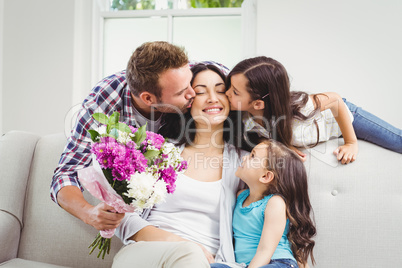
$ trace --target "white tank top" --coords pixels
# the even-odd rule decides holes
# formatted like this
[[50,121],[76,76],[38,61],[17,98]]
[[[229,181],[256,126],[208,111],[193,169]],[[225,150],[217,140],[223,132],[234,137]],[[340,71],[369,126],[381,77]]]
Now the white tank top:
[[147,219],[148,222],[162,229],[180,236],[183,238],[202,244],[208,251],[215,255],[219,247],[220,242],[219,233],[220,197],[222,184],[221,180],[213,182],[204,182],[193,179],[181,173],[176,180],[176,191],[172,194],[168,194],[165,202],[161,204],[154,206]]

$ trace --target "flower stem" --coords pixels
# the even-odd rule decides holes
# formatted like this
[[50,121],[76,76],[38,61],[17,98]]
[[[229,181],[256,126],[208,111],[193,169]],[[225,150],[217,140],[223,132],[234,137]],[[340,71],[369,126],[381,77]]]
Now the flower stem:
[[104,238],[98,233],[95,239],[92,243],[88,248],[91,248],[89,254],[92,254],[95,249],[98,248],[99,248],[99,252],[97,256],[98,259],[101,255],[102,253],[102,258],[103,260],[107,252],[108,255],[110,251],[111,239],[112,238]]

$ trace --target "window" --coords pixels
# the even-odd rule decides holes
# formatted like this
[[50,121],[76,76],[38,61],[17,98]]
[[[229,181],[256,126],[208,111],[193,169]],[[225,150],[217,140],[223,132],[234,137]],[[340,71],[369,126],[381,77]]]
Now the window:
[[152,9],[156,10],[167,9],[177,9],[200,8],[218,8],[225,7],[227,8],[240,7],[244,0],[153,0],[155,1],[147,0],[111,0],[111,10],[147,10]]
[[[137,10],[110,11],[100,12],[101,22],[99,28],[100,35],[97,40],[102,40],[99,48],[99,56],[94,66],[100,66],[97,77],[101,78],[125,69],[129,58],[134,50],[143,43],[149,41],[167,41],[184,47],[190,60],[212,60],[223,64],[230,68],[242,59],[242,11],[240,7],[234,8],[193,8],[181,9]],[[148,1],[122,0],[118,1],[112,0],[125,8],[144,8],[146,3],[154,3],[154,8],[160,7],[162,2],[168,7],[194,3],[201,6],[202,1],[206,4],[214,2],[235,3],[240,5],[242,1],[214,0],[216,1],[200,0],[186,1],[180,0]]]

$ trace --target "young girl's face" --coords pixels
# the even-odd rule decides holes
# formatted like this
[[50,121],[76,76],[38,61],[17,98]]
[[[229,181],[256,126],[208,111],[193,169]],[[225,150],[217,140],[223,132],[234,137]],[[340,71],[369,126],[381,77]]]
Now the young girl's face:
[[252,100],[250,94],[247,90],[247,88],[248,80],[244,74],[240,73],[236,74],[231,77],[231,85],[229,89],[227,90],[226,94],[228,97],[230,102],[231,110],[244,111],[250,111],[252,107]]
[[209,125],[215,125],[223,123],[227,118],[230,110],[228,98],[225,94],[225,83],[219,75],[213,71],[209,70],[205,70],[197,74],[193,81],[192,86],[196,94],[191,109],[191,114],[196,124]]
[[254,148],[249,155],[244,156],[242,163],[238,168],[235,175],[241,179],[247,184],[249,185],[250,183],[257,182],[260,177],[267,173],[266,165],[268,160],[268,149],[267,151],[268,145],[265,143],[261,143],[254,147]]

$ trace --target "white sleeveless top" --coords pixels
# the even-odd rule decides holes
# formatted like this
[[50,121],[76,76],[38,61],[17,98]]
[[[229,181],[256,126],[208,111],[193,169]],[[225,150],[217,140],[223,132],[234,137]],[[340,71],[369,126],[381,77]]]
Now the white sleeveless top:
[[[318,134],[316,125],[313,120],[316,120],[319,130],[319,142],[327,141],[332,138],[339,137],[342,135],[340,128],[330,109],[327,109],[304,121],[293,119],[292,126],[293,137],[292,138],[292,145],[298,147],[302,147],[316,144]],[[312,100],[309,96],[309,99],[305,106],[299,110],[303,115],[308,116],[314,109],[314,105]],[[353,115],[349,110],[344,102],[339,105],[345,105],[350,117],[352,123],[353,121]]]
[[191,178],[181,173],[176,180],[176,191],[172,194],[168,194],[165,202],[154,206],[147,219],[148,222],[162,229],[178,235],[183,238],[202,244],[208,251],[215,255],[218,250],[220,243],[219,230],[220,200],[222,184],[221,180],[213,182],[202,182]]

